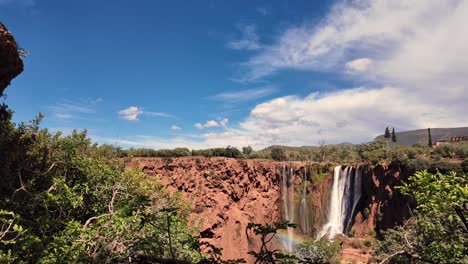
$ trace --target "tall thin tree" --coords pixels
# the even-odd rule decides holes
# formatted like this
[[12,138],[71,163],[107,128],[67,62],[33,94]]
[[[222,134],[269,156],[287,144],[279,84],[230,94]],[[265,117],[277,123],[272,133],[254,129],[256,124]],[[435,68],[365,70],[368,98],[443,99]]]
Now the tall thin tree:
[[390,130],[389,130],[388,126],[387,126],[384,133],[384,137],[388,148],[390,138],[391,138]]
[[394,127],[393,129],[392,127],[391,139],[393,143],[395,149],[395,146],[397,141],[397,137],[395,131]]
[[433,146],[432,138],[431,133],[431,131],[429,127],[428,129],[428,147],[432,148]]
[[388,125],[385,130],[384,137],[385,138],[388,140],[391,138],[390,129],[389,131]]

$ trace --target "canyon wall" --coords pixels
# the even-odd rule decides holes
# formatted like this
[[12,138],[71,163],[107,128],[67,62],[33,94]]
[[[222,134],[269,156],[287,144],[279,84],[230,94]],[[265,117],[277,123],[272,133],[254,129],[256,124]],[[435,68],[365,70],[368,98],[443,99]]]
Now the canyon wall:
[[[223,257],[227,259],[238,258],[246,258],[246,252],[258,249],[260,245],[257,239],[247,238],[245,228],[249,222],[264,224],[284,220],[288,220],[299,225],[292,234],[285,231],[277,235],[277,239],[273,241],[273,248],[288,248],[291,244],[316,237],[329,217],[330,194],[333,181],[334,165],[299,162],[276,162],[268,160],[242,160],[226,158],[182,157],[180,158],[135,158],[130,165],[138,165],[145,173],[158,177],[165,186],[174,191],[181,191],[192,204],[192,212],[191,217],[195,225],[199,226],[201,237],[214,245],[223,248]],[[408,177],[409,173],[399,166],[393,164],[376,166],[366,165],[359,166],[362,176],[362,194],[352,216],[349,234],[356,238],[361,238],[373,235],[375,229],[385,229],[401,223],[409,214],[408,200],[394,190],[394,186],[400,184],[400,180]]]

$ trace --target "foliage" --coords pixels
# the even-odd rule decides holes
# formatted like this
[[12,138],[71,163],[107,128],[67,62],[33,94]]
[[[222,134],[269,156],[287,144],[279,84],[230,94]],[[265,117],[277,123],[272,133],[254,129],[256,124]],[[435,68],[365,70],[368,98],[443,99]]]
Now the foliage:
[[283,149],[278,147],[274,147],[276,148],[272,148],[271,152],[271,156],[273,160],[278,161],[284,161],[288,158],[287,157]]
[[280,251],[281,250],[271,250],[268,245],[275,236],[278,230],[290,228],[296,228],[297,225],[285,221],[283,222],[277,222],[272,225],[268,224],[265,225],[250,223],[247,225],[246,230],[247,237],[249,240],[249,233],[252,233],[257,236],[260,236],[261,246],[258,252],[252,251],[247,253],[255,257],[255,264],[266,264],[285,263],[289,263],[291,261],[297,260],[297,257]]
[[384,133],[384,138],[387,140],[389,140],[391,137],[390,131],[388,127],[389,126],[387,126]]
[[468,173],[468,159],[466,159],[462,162],[461,166],[462,170],[464,173]]
[[252,147],[250,146],[246,146],[248,147],[243,147],[242,149],[242,153],[247,156],[249,156],[253,151]]
[[395,143],[397,142],[397,137],[395,131],[394,127],[393,129],[392,127],[391,138],[392,142]]
[[340,241],[338,240],[329,241],[328,239],[314,240],[304,242],[299,244],[296,249],[294,253],[299,259],[301,263],[319,264],[326,263],[340,263],[339,254],[340,248]]
[[400,263],[466,263],[468,259],[468,223],[466,219],[468,210],[468,179],[466,174],[458,174],[454,172],[444,175],[440,173],[432,174],[426,171],[417,173],[409,178],[409,183],[405,183],[399,188],[402,193],[411,196],[416,199],[417,203],[416,213],[403,226],[385,231],[383,235],[384,239],[380,243],[375,255],[385,262]]
[[91,142],[84,132],[73,131],[70,135],[64,136],[59,133],[51,133],[46,129],[38,129],[42,115],[28,124],[22,123],[17,126],[10,122],[11,112],[4,106],[0,129],[0,151],[5,154],[0,157],[0,223],[2,227],[0,235],[0,261],[10,263],[68,263],[72,262],[85,263],[114,263],[130,258],[135,255],[148,255],[161,258],[175,258],[184,260],[197,261],[200,257],[195,250],[189,248],[184,241],[193,236],[193,231],[188,224],[189,207],[178,194],[171,194],[156,180],[135,169],[125,169],[122,161],[115,157],[120,155],[115,148],[107,146],[99,147]]
[[451,143],[443,144],[434,148],[434,154],[440,155],[441,157],[446,158],[459,158],[461,159],[468,158],[468,142],[459,142],[455,143]]
[[428,147],[432,148],[433,146],[432,138],[431,133],[431,131],[429,127],[428,129]]

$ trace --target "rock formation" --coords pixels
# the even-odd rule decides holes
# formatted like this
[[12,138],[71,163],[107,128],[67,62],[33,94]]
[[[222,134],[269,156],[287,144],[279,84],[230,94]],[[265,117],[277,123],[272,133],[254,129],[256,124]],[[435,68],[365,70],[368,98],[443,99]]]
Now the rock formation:
[[1,22],[0,24],[0,95],[2,95],[6,87],[10,84],[11,80],[20,74],[23,70],[23,62],[21,58],[18,50],[18,46],[13,36]]
[[[279,234],[272,246],[278,248],[288,248],[289,244],[284,241],[285,236],[297,242],[305,238],[314,239],[327,221],[330,203],[329,202],[334,173],[334,166],[299,162],[292,163],[263,160],[241,160],[226,158],[184,157],[180,158],[135,158],[130,164],[137,164],[143,171],[160,179],[163,184],[173,191],[182,191],[192,204],[192,219],[200,228],[200,233],[202,238],[223,249],[223,257],[227,259],[246,258],[246,253],[259,248],[259,241],[247,238],[245,228],[249,222],[264,224],[287,219],[300,226],[291,233]],[[361,240],[372,237],[376,229],[385,229],[401,223],[409,214],[408,200],[394,190],[394,186],[400,184],[400,180],[409,176],[409,172],[396,164],[375,166],[363,165],[359,167],[362,173],[362,194],[356,206],[350,224],[349,232],[354,238],[343,237],[343,259],[360,260],[369,259],[370,255],[362,250],[354,250],[350,247],[352,239]]]

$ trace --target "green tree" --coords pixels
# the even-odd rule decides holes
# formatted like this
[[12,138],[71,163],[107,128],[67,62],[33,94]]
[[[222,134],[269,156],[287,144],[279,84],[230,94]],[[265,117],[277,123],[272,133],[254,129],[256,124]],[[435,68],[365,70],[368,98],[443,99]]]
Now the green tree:
[[394,127],[393,129],[392,127],[391,138],[392,142],[395,144],[397,141],[397,137],[395,131]]
[[267,264],[284,263],[288,263],[298,259],[293,255],[287,254],[281,251],[276,249],[272,250],[269,244],[275,236],[277,234],[278,230],[290,228],[295,228],[298,226],[287,221],[283,222],[278,222],[271,225],[270,224],[264,225],[259,224],[249,223],[246,228],[246,235],[249,240],[249,233],[252,233],[257,236],[260,236],[261,246],[258,251],[251,251],[247,253],[255,257],[255,264]]
[[391,137],[390,131],[388,127],[388,125],[385,130],[384,137],[386,140],[389,140]]
[[283,149],[279,147],[273,147],[271,150],[271,156],[273,160],[278,161],[283,161],[287,159],[287,157],[285,153],[284,149]]
[[433,146],[432,138],[431,133],[431,131],[429,127],[428,129],[428,147],[432,148]]
[[402,226],[383,232],[383,240],[379,242],[375,255],[384,263],[468,263],[468,224],[467,220],[468,214],[468,178],[466,174],[457,174],[453,172],[445,175],[439,173],[433,174],[423,171],[410,177],[408,183],[404,183],[399,189],[402,193],[413,197],[417,203],[416,210],[411,218]]
[[249,156],[251,154],[253,150],[251,146],[246,146],[248,147],[243,147],[242,149],[242,153],[247,156]]
[[[164,259],[173,258],[195,261],[201,258],[197,252],[188,248],[184,243],[195,234],[188,224],[189,207],[179,194],[171,194],[154,178],[147,175],[136,169],[126,169],[124,163],[119,157],[118,150],[107,146],[100,148],[87,137],[86,132],[73,131],[70,135],[64,136],[60,133],[51,133],[46,129],[39,129],[41,116],[29,123],[22,123],[16,126],[11,122],[11,112],[7,107],[3,107],[5,115],[0,120],[0,151],[5,154],[0,156],[0,249],[0,263],[109,263],[120,262],[136,255],[141,255]],[[169,214],[165,208],[175,208]]]

